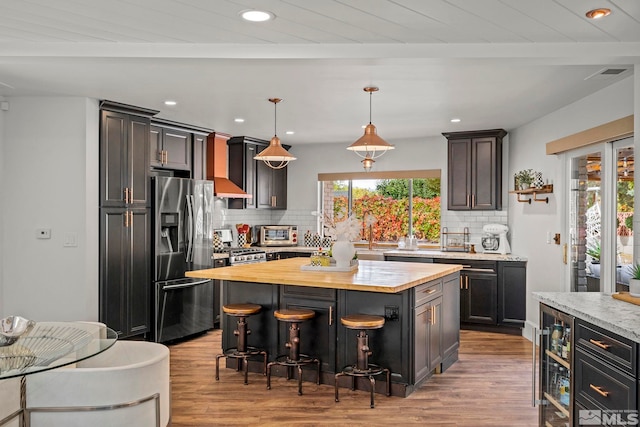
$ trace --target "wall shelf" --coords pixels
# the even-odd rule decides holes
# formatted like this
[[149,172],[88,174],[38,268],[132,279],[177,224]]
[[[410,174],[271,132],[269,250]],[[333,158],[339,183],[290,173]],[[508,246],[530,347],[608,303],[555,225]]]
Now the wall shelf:
[[538,197],[539,194],[548,194],[553,193],[553,185],[552,184],[546,185],[540,188],[531,188],[523,190],[517,190],[508,192],[511,194],[517,194],[517,202],[525,202],[531,205],[531,201],[544,202],[548,204],[549,200],[548,196],[543,198]]

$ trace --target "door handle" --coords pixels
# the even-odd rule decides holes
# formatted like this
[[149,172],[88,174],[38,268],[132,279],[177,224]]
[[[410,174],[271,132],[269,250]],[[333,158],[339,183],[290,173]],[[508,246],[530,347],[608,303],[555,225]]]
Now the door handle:
[[436,307],[435,305],[431,307],[431,323],[432,325],[436,325],[436,313],[437,305]]
[[460,282],[460,289],[462,290],[464,289],[463,282],[463,276],[461,276],[463,275],[459,276]]
[[469,276],[465,276],[465,280],[466,284],[465,289],[467,289],[468,291],[469,287]]
[[277,201],[277,196],[273,195],[272,197],[271,195],[271,207],[276,207]]
[[333,322],[333,306],[329,306],[329,326],[332,326]]

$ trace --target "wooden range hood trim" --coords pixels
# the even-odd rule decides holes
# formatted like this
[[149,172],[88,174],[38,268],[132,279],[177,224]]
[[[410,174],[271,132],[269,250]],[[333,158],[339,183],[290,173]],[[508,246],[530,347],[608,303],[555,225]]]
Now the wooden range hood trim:
[[634,135],[634,114],[623,118],[606,123],[553,141],[546,144],[546,155],[559,154],[577,148],[599,143],[610,142],[626,138]]
[[207,179],[214,181],[214,196],[218,197],[235,198],[252,198],[253,196],[245,192],[244,190],[228,179],[228,165],[227,142],[231,135],[216,132],[208,135],[207,140]]

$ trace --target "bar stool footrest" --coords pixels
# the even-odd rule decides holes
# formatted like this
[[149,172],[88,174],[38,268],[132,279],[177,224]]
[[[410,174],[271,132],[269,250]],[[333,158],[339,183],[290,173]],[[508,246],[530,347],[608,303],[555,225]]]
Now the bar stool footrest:
[[366,377],[379,375],[387,371],[386,369],[374,364],[369,363],[369,369],[363,370],[359,369],[354,365],[345,366],[341,372],[343,375],[347,375],[359,377]]
[[271,366],[275,364],[285,366],[291,367],[295,367],[300,365],[315,364],[319,364],[319,359],[304,354],[300,354],[298,360],[294,360],[290,359],[288,355],[280,355],[275,358],[273,362],[270,362]]

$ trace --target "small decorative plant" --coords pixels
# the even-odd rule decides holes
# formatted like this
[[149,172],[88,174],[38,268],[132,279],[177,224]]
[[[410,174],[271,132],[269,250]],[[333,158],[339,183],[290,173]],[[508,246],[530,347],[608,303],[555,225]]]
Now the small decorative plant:
[[520,171],[516,173],[514,177],[515,179],[516,189],[521,189],[521,190],[530,188],[531,184],[534,182],[535,176],[535,172],[531,169],[526,169]]
[[589,255],[597,264],[600,260],[601,252],[600,244],[598,242],[596,245],[592,247],[588,247],[586,250],[586,254]]
[[625,218],[625,227],[631,231],[633,230],[633,215],[630,215]]
[[629,291],[630,295],[636,297],[640,297],[640,263],[635,263],[631,269],[631,276],[629,280]]

